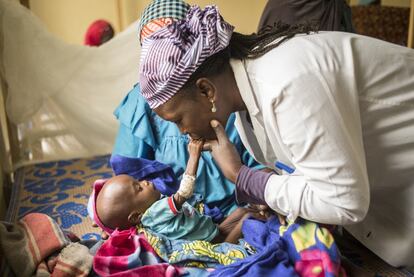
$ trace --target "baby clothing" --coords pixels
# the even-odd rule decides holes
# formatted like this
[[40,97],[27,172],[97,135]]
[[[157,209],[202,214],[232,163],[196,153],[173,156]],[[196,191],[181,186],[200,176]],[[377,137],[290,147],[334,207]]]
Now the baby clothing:
[[173,197],[168,197],[164,196],[158,201],[152,204],[152,206],[146,211],[141,219],[141,224],[152,232],[157,234],[161,234],[173,240],[178,239],[211,241],[218,235],[219,231],[217,225],[213,223],[212,218],[200,212],[187,202],[183,203],[181,210],[178,210],[175,205]]

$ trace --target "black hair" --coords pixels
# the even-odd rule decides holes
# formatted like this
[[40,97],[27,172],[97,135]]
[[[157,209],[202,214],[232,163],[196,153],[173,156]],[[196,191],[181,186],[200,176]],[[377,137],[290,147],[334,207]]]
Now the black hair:
[[108,24],[104,29],[101,36],[100,43],[101,44],[102,44],[108,41],[113,38],[115,33],[113,28],[111,24]]
[[228,66],[230,58],[239,59],[254,59],[262,56],[271,50],[277,47],[284,42],[298,34],[308,34],[311,32],[318,32],[319,26],[314,23],[307,23],[295,25],[291,25],[280,22],[276,22],[273,26],[265,26],[257,33],[253,33],[249,35],[233,32],[229,45],[229,46],[215,54],[207,58],[202,64],[191,76],[187,82],[183,86],[184,89],[193,86],[196,80],[202,77],[212,76],[223,72],[224,69]]

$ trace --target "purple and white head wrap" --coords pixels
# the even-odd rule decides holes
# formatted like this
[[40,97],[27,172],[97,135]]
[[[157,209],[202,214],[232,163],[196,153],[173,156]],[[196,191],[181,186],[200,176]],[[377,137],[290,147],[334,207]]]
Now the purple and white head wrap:
[[192,6],[189,10],[185,19],[177,21],[157,31],[143,41],[141,52],[140,67],[140,80],[141,92],[151,108],[153,109],[165,103],[177,93],[190,77],[207,58],[222,50],[228,46],[233,32],[234,27],[229,24],[222,19],[216,6],[208,6],[203,10],[197,6]]

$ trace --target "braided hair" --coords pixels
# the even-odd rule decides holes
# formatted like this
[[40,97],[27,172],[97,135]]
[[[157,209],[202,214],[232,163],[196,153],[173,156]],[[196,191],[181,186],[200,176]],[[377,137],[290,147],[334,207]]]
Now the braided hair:
[[313,31],[318,31],[318,26],[314,24],[303,24],[293,25],[285,24],[279,21],[272,26],[266,26],[259,30],[257,34],[246,35],[235,32],[233,34],[229,45],[230,49],[230,57],[237,59],[252,59],[259,58],[285,41],[293,37],[297,34],[307,34]]
[[213,76],[222,73],[223,71],[229,63],[230,58],[239,59],[254,59],[262,56],[271,50],[277,47],[284,42],[298,34],[308,34],[311,32],[318,32],[319,26],[314,23],[308,23],[295,25],[291,25],[280,22],[276,22],[273,26],[264,26],[259,32],[248,35],[233,32],[230,42],[228,47],[217,53],[207,58],[203,63],[192,75],[182,88],[186,89],[194,85],[196,80],[202,77]]

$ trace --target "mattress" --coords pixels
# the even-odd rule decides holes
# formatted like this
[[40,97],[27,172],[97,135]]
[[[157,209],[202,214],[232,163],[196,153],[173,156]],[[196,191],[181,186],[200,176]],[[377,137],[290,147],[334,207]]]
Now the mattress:
[[[16,171],[14,184],[10,203],[7,214],[7,221],[14,221],[31,212],[38,212],[48,214],[58,223],[63,230],[70,231],[83,240],[100,239],[100,233],[98,229],[92,227],[92,222],[87,213],[87,206],[88,198],[92,190],[92,184],[97,179],[112,177],[112,171],[109,165],[110,155],[89,158],[57,161],[27,166]],[[335,238],[346,263],[351,266],[351,269],[356,270],[355,276],[402,276],[414,276],[407,271],[391,267],[350,236],[337,233]]]
[[27,214],[33,212],[45,213],[52,217],[60,226],[64,230],[72,232],[82,239],[100,239],[100,233],[98,229],[92,227],[92,222],[87,213],[87,206],[88,198],[92,190],[92,184],[97,179],[112,177],[112,171],[109,165],[109,155],[82,159],[63,160],[52,162],[41,163],[20,168],[16,173],[9,207],[6,216],[6,220],[11,221],[15,221]]

